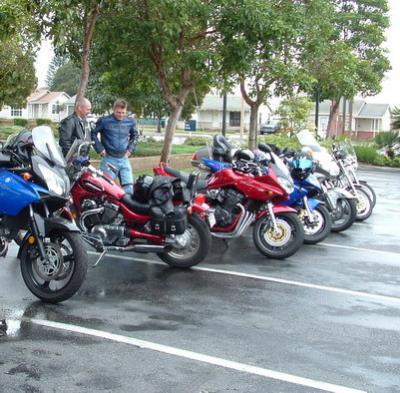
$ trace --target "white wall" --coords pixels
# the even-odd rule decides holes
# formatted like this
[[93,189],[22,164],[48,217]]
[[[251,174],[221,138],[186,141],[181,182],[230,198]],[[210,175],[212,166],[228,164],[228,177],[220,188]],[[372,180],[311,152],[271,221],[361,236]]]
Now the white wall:
[[22,108],[22,115],[20,116],[11,116],[11,107],[7,106],[4,106],[0,112],[0,118],[8,119],[21,118],[28,118],[28,112],[27,108]]

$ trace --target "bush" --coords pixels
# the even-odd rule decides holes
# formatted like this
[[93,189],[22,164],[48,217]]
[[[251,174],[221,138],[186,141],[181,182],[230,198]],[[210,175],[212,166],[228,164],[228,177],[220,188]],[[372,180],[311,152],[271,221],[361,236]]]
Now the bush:
[[376,163],[378,161],[379,155],[374,147],[368,146],[354,146],[355,151],[358,159],[359,161],[367,163],[372,164]]
[[14,125],[19,126],[26,127],[28,123],[28,120],[23,118],[15,118],[14,121]]
[[399,131],[391,131],[389,132],[381,132],[376,135],[374,139],[375,144],[380,148],[387,146],[391,146],[400,140],[400,135]]
[[189,137],[191,138],[186,138],[184,144],[188,146],[205,146],[207,141],[210,138],[202,137]]
[[52,124],[52,123],[51,119],[39,118],[37,119],[36,120],[36,125],[38,126],[43,125],[47,125],[51,126]]

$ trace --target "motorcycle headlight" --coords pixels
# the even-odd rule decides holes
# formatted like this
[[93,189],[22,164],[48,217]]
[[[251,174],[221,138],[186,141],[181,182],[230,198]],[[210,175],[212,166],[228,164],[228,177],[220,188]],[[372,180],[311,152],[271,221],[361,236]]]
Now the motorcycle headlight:
[[56,194],[61,196],[65,194],[66,194],[67,190],[66,189],[66,184],[64,180],[58,175],[46,166],[39,164],[39,168],[41,172],[49,190],[50,191]]
[[286,178],[282,177],[279,176],[278,179],[279,184],[281,185],[288,194],[290,194],[294,191],[294,187],[293,182]]

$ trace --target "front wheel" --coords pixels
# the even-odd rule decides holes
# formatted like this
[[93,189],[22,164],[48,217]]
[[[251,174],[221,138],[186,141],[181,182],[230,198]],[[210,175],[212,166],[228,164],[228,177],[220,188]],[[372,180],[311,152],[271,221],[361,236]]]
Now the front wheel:
[[304,243],[309,244],[315,244],[325,239],[329,234],[331,230],[332,221],[328,210],[325,206],[320,204],[312,211],[313,219],[311,223],[307,214],[304,214],[302,220],[304,231]]
[[276,223],[277,227],[275,228],[269,215],[257,220],[253,228],[253,240],[256,247],[261,253],[269,258],[282,259],[289,257],[295,253],[300,247],[304,240],[304,231],[301,222],[296,213],[280,213],[275,215]]
[[349,228],[353,224],[356,219],[357,213],[357,205],[355,199],[341,198],[338,199],[336,208],[331,212],[332,224],[331,232],[340,232],[345,230]]
[[368,193],[365,189],[358,187],[356,187],[357,199],[357,213],[356,220],[359,221],[363,221],[367,219],[371,216],[373,209],[373,204],[370,197]]
[[83,242],[78,233],[66,232],[59,232],[51,234],[43,240],[46,257],[44,261],[40,256],[36,242],[30,245],[27,239],[22,246],[20,260],[22,277],[29,290],[42,301],[50,303],[57,303],[68,299],[76,293],[84,281],[86,276],[88,261],[86,250]]
[[371,200],[373,208],[375,206],[377,197],[375,192],[373,189],[366,181],[360,180],[360,184],[357,186],[359,187],[367,192],[367,193]]
[[167,250],[161,253],[158,253],[159,258],[170,266],[180,268],[189,268],[201,262],[208,254],[211,244],[211,236],[209,228],[205,222],[196,215],[190,215],[188,219],[188,226],[183,234],[180,235],[176,235],[176,242]]

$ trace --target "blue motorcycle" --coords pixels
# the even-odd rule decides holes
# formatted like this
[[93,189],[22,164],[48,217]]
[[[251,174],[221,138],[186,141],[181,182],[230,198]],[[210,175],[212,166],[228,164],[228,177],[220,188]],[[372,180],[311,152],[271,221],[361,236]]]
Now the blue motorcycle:
[[312,160],[308,158],[300,156],[295,156],[289,163],[291,170],[291,174],[294,181],[294,190],[290,195],[288,200],[283,203],[296,209],[302,222],[305,235],[304,238],[304,243],[310,244],[314,244],[319,242],[326,238],[330,233],[332,224],[330,214],[328,210],[320,200],[315,197],[322,192],[321,186],[316,176],[312,173],[314,164]]
[[66,170],[66,162],[60,151],[50,128],[42,125],[30,131],[23,131],[10,137],[2,147],[0,155],[0,256],[6,256],[9,242],[15,239],[20,246],[18,254],[23,279],[29,290],[41,300],[51,303],[61,302],[73,296],[81,286],[86,276],[88,259],[85,246],[72,216],[66,206],[69,201],[70,182]]

